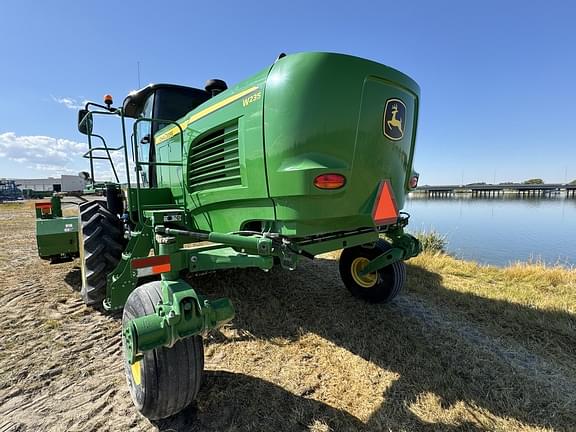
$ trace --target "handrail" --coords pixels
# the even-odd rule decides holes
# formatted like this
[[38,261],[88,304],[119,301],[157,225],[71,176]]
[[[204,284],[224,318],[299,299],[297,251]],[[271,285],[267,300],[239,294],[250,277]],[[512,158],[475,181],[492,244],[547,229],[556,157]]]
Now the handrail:
[[124,147],[122,146],[116,148],[98,147],[93,148],[84,153],[83,156],[84,158],[88,158],[90,156],[87,156],[88,154],[93,152],[96,151],[108,150],[115,151],[120,150]]
[[[92,182],[95,185],[94,172],[94,160],[109,160],[117,182],[120,183],[115,166],[109,151],[118,151],[124,149],[124,157],[126,170],[127,192],[126,200],[128,208],[131,208],[131,190],[136,189],[135,195],[137,214],[140,222],[144,223],[142,202],[141,195],[141,180],[138,174],[141,170],[143,166],[156,166],[179,167],[183,169],[187,158],[185,151],[183,133],[184,131],[181,125],[174,121],[154,118],[144,118],[136,119],[133,124],[133,132],[131,135],[131,149],[136,172],[136,188],[132,187],[130,176],[130,162],[128,152],[126,118],[122,108],[112,108],[91,102],[85,104],[86,115],[79,121],[79,127],[91,121],[90,133],[86,134],[88,139],[88,151],[82,155],[90,160],[90,171]],[[165,126],[172,125],[177,127],[179,131],[180,145],[180,153],[182,157],[182,162],[148,162],[139,160],[138,144],[139,146],[137,126],[142,122],[159,123]],[[118,115],[121,117],[122,131],[122,145],[117,147],[109,147],[103,137],[97,134],[92,134],[93,122],[93,118],[95,114],[102,115]],[[182,197],[184,208],[188,207],[187,206],[186,181],[185,174],[181,176],[182,188]],[[98,137],[103,142],[103,147],[94,147],[92,137]],[[107,157],[94,155],[95,151],[106,151]],[[132,212],[129,212],[129,219],[136,224]],[[93,111],[89,110],[90,106],[100,109]],[[153,138],[150,144],[154,145]]]
[[[117,183],[120,183],[118,175],[110,154],[110,150],[115,151],[122,149],[124,147],[122,146],[115,148],[108,147],[108,146],[104,138],[100,135],[94,134],[91,131],[86,134],[88,138],[88,151],[81,156],[90,160],[90,171],[92,184],[95,184],[94,167],[93,160],[108,160]],[[94,114],[111,115],[118,115],[118,110],[114,109],[110,109],[106,111],[88,111],[79,124],[79,126],[85,124],[89,118],[93,125],[94,122],[93,117]],[[92,137],[96,137],[101,140],[104,147],[92,147]],[[107,157],[99,156],[94,156],[92,152],[97,151],[106,151]],[[91,102],[88,102],[85,106],[85,110],[91,105],[103,108],[102,106]]]
[[[148,122],[153,125],[156,122],[165,125],[164,127],[170,125],[174,125],[179,129],[180,147],[180,154],[184,162],[184,145],[183,130],[181,126],[178,122],[155,118],[138,118],[133,125],[133,131],[134,159],[136,171],[138,174],[141,166],[168,166],[183,167],[184,163],[170,162],[140,162],[139,158],[138,143],[139,145],[137,128],[140,122]],[[136,205],[139,218],[142,224],[145,224],[141,208],[140,191],[140,177],[137,173],[136,178]],[[187,208],[186,203],[185,175],[182,175],[182,196],[184,203],[184,208]],[[150,140],[150,145],[155,145],[153,137]]]

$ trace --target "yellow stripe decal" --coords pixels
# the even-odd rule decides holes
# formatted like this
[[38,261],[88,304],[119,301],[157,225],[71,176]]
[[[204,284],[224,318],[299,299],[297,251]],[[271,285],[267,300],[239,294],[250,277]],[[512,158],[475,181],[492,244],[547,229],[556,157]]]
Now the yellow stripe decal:
[[[193,115],[179,124],[184,131],[190,124],[221,108],[234,102],[246,95],[253,92],[258,89],[257,85],[249,88],[220,101]],[[155,138],[155,144],[157,145],[164,141],[165,141],[180,133],[180,130],[176,125],[167,131],[156,137]]]

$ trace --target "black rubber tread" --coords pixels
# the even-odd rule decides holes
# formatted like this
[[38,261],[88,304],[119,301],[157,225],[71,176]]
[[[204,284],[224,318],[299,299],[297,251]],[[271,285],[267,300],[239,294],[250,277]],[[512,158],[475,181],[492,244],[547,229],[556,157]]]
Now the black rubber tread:
[[107,231],[109,233],[116,236],[122,236],[123,234],[123,227],[119,227],[114,225],[110,223],[110,219],[102,219],[102,225]]
[[[84,223],[83,233],[87,235],[93,236],[94,234],[98,238],[103,235],[107,235],[112,237],[116,239],[123,237],[123,229],[112,225],[111,226],[110,222],[101,215],[97,214]],[[90,242],[87,238],[87,243],[90,244]]]
[[120,254],[124,249],[124,245],[118,241],[118,238],[113,238],[108,235],[104,235],[101,237],[109,251],[111,249],[118,251],[120,251]]
[[100,212],[106,216],[111,219],[117,219],[117,217],[113,214],[105,207],[105,203],[101,201],[89,201],[79,205],[80,207],[86,209],[91,208],[94,210],[87,212],[89,211],[84,211],[84,213],[88,218],[92,216],[95,212]]
[[102,226],[98,226],[95,231],[91,233],[91,237],[84,238],[84,247],[87,248],[94,248],[101,244],[99,241],[99,237],[102,230]]
[[96,210],[97,212],[97,207],[99,206],[98,202],[94,201],[90,201],[92,202],[86,202],[79,205],[80,212],[81,212],[84,218],[88,217],[89,218]]
[[117,266],[120,261],[120,257],[113,255],[109,253],[106,253],[105,252],[104,257],[109,263],[115,267]]
[[80,244],[81,251],[82,281],[81,295],[86,305],[100,305],[106,296],[107,275],[114,270],[121,258],[121,254],[125,248],[126,242],[123,236],[123,227],[120,219],[108,211],[101,202],[91,202],[83,203],[79,206]]
[[97,263],[92,266],[86,273],[86,280],[90,283],[97,283],[99,279],[103,279],[102,278],[101,276],[106,267],[106,263],[101,261],[97,261]]
[[[133,402],[139,411],[146,417],[152,420],[162,419],[173,415],[181,411],[194,401],[200,388],[204,365],[204,354],[201,336],[194,336],[179,341],[171,348],[160,348],[146,352],[141,364],[141,382],[138,386],[134,381],[129,363],[125,359],[124,363],[126,376]],[[123,323],[137,317],[154,313],[156,304],[161,301],[161,281],[153,281],[137,287],[130,295],[124,308],[123,317]]]
[[99,259],[100,254],[105,251],[105,245],[102,241],[101,243],[94,245],[96,246],[90,247],[84,246],[84,250],[90,252],[90,257],[86,258],[86,262],[87,262],[89,267],[92,267],[97,264],[97,261],[101,261]]
[[339,269],[342,281],[347,288],[354,296],[373,303],[385,303],[389,302],[397,296],[403,287],[406,279],[406,267],[404,261],[398,261],[379,270],[377,283],[373,287],[367,288],[361,286],[356,283],[351,273],[351,265],[354,259],[358,257],[364,257],[371,260],[391,249],[391,245],[384,240],[380,239],[373,248],[360,246],[344,249],[341,255],[339,263]]

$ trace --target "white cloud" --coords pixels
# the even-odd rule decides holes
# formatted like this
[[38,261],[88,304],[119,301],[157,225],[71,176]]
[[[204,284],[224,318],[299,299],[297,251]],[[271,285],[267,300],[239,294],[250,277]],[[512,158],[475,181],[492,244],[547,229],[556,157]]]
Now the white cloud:
[[[0,158],[13,162],[22,166],[23,170],[27,169],[43,172],[51,176],[58,176],[62,174],[76,174],[81,171],[89,171],[89,160],[81,157],[88,149],[87,144],[70,140],[37,135],[33,136],[20,136],[12,132],[0,133]],[[94,160],[94,167],[96,181],[115,181],[114,175],[109,162],[104,160]],[[125,181],[125,168],[124,151],[111,151],[110,154],[121,182]],[[134,176],[134,166],[130,160],[131,175]],[[99,156],[104,156],[105,152],[100,152]],[[22,177],[30,175],[23,172]]]
[[0,152],[6,157],[12,160],[19,161],[33,161],[43,163],[47,161],[54,161],[65,162],[73,160],[79,155],[81,156],[87,149],[87,144],[65,139],[55,138],[40,135],[32,136],[18,136],[13,132],[0,133]]
[[87,101],[86,100],[80,101],[76,99],[68,97],[60,97],[60,98],[53,96],[50,97],[56,102],[63,105],[67,108],[76,110],[84,108],[85,105]]
[[68,173],[75,170],[69,166],[79,160],[84,152],[87,150],[87,144],[65,139],[54,138],[46,136],[19,136],[12,132],[0,133],[0,156],[9,160],[22,164],[27,164],[27,168],[37,169],[42,171],[46,171]]

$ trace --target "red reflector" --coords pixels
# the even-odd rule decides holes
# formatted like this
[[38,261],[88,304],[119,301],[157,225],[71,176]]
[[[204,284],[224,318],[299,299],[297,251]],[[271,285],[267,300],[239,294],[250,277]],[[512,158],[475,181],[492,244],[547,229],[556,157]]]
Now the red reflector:
[[145,258],[135,259],[131,260],[131,265],[132,269],[136,269],[148,267],[158,267],[167,265],[170,266],[170,256],[166,255],[160,256],[154,256]]
[[168,264],[164,264],[158,265],[152,267],[152,272],[155,274],[159,273],[170,272],[171,270],[171,266],[169,262]]
[[338,174],[324,174],[317,176],[314,180],[314,185],[321,189],[338,189],[344,186],[346,182],[346,178],[342,175]]
[[412,176],[409,181],[409,186],[411,189],[415,189],[418,185],[419,176]]
[[376,225],[388,225],[396,222],[398,218],[398,212],[393,193],[389,179],[381,183],[375,203],[372,215],[372,217]]
[[42,209],[51,209],[51,202],[38,202],[40,203],[35,203],[35,208]]

